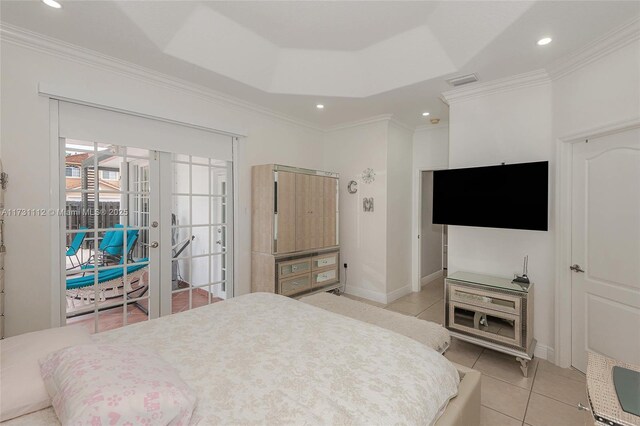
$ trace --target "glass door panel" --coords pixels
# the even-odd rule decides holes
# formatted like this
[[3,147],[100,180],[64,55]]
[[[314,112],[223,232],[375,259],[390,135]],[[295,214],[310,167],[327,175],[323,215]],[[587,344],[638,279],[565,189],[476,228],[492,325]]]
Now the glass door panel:
[[172,257],[171,314],[213,303],[226,298],[227,270],[228,266],[226,229],[230,215],[230,205],[227,200],[227,183],[231,178],[231,162],[222,161],[200,157],[174,154],[171,159],[172,179],[171,187]]
[[156,287],[150,285],[149,221],[151,195],[149,181],[150,168],[152,164],[148,150],[137,149],[62,138],[64,153],[65,185],[64,197],[66,217],[64,235],[66,261],[64,291],[66,302],[66,324],[78,323],[87,327],[90,332],[100,332],[149,319],[150,300]]

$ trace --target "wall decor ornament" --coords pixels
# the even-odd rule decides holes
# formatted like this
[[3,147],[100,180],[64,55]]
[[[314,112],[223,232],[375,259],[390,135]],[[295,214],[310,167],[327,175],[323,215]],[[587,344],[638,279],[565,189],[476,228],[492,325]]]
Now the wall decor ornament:
[[373,169],[372,168],[368,168],[364,170],[362,174],[362,178],[363,182],[369,184],[375,181],[375,173]]
[[366,212],[373,212],[374,210],[374,198],[372,197],[368,197],[370,198],[363,198],[363,211]]
[[348,184],[347,187],[348,193],[353,194],[357,193],[357,188],[358,184],[355,180],[351,180]]

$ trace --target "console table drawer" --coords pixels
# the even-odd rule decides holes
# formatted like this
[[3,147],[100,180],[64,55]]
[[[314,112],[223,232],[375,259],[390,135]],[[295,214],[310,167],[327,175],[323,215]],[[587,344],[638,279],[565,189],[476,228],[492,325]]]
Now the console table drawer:
[[457,330],[484,338],[505,343],[516,346],[522,346],[522,325],[520,316],[510,314],[464,303],[449,301],[448,324],[448,328]]
[[278,263],[278,276],[281,278],[285,278],[291,276],[298,275],[310,272],[311,268],[311,258],[305,258],[303,259],[299,259],[283,262]]
[[494,292],[484,291],[480,289],[450,284],[449,289],[450,293],[449,297],[451,301],[459,302],[470,305],[484,308],[496,311],[508,313],[514,315],[520,315],[521,309],[521,298],[516,296]]
[[334,283],[338,281],[338,272],[336,267],[331,269],[327,269],[313,272],[311,275],[312,277],[312,287],[315,288],[323,286],[329,284]]
[[334,252],[332,253],[325,254],[321,255],[312,257],[312,270],[315,270],[330,267],[336,267],[338,262],[338,258],[339,252]]
[[278,293],[285,296],[295,295],[295,294],[311,290],[311,278],[310,274],[305,274],[307,275],[302,275],[292,278],[280,280],[279,285],[279,289]]

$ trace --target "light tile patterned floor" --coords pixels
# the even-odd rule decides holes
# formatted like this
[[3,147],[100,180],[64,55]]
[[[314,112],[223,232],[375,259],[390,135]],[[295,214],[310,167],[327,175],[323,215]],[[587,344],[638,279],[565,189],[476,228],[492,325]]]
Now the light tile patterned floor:
[[[576,426],[593,425],[593,421],[589,413],[577,410],[579,401],[586,405],[585,375],[574,369],[562,369],[547,361],[535,359],[531,365],[528,378],[523,377],[515,358],[454,339],[445,356],[452,361],[475,369],[482,372],[482,401],[481,424],[488,426]],[[423,286],[421,292],[409,294],[386,306],[387,309],[441,324],[444,322],[444,279],[440,278]],[[385,307],[381,304],[347,295],[349,297],[378,306]]]

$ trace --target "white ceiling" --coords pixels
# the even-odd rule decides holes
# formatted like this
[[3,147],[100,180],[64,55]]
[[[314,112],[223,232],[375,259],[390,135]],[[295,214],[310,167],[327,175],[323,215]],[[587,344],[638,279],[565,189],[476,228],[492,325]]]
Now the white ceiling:
[[[411,126],[427,122],[420,112],[431,111],[431,117],[448,118],[448,109],[437,97],[450,87],[443,81],[451,76],[473,72],[485,81],[542,68],[640,14],[640,2],[594,1],[477,1],[299,2],[137,1],[61,1],[64,8],[57,10],[35,1],[1,1],[0,18],[5,22],[202,85],[322,126],[329,126],[382,114],[392,114]],[[554,38],[553,43],[541,48],[534,43],[545,34]],[[317,102],[326,105],[323,111],[315,109]]]

